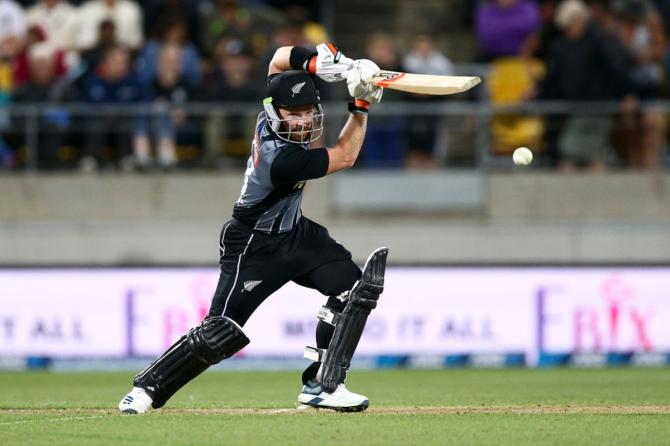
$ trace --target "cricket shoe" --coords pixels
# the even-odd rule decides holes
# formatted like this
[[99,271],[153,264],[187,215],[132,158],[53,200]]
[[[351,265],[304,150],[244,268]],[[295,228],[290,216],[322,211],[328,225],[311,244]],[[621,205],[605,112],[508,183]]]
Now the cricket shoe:
[[304,385],[302,390],[298,397],[298,402],[304,405],[316,408],[324,408],[344,412],[358,412],[367,409],[369,405],[369,401],[367,397],[352,392],[347,389],[344,384],[340,384],[333,393],[327,393],[317,381],[313,380],[309,380],[307,384]]
[[152,407],[153,400],[146,392],[143,388],[134,387],[119,403],[118,407],[121,412],[127,414],[140,414],[144,413]]

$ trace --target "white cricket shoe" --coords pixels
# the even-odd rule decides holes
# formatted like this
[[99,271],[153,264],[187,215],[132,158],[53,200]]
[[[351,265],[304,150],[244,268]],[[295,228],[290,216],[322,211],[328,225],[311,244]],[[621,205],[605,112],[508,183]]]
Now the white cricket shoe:
[[311,379],[303,388],[298,397],[299,403],[316,408],[325,408],[343,412],[355,412],[362,411],[368,408],[369,402],[368,397],[349,391],[344,384],[340,384],[333,393],[329,393],[325,392],[319,383]]
[[152,407],[152,399],[143,388],[134,387],[119,403],[118,407],[121,412],[127,414],[140,414],[144,413]]

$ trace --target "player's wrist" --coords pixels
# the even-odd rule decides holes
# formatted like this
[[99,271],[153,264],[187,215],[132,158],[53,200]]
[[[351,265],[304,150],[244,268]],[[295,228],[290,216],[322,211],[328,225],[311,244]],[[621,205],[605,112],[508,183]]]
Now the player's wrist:
[[371,104],[368,100],[360,98],[355,98],[353,104],[358,107],[364,108],[367,110],[369,109]]
[[350,113],[356,113],[363,114],[367,116],[369,113],[370,103],[365,100],[356,98],[354,101],[348,104],[348,109]]

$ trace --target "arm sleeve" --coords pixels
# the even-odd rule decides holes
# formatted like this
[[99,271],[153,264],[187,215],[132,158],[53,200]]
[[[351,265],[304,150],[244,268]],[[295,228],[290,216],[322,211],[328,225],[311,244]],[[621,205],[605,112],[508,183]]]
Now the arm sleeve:
[[290,56],[289,63],[291,67],[295,70],[300,70],[309,71],[308,68],[309,62],[313,56],[317,55],[317,51],[314,47],[310,48],[299,46],[294,46],[291,51]]
[[319,148],[306,150],[298,146],[292,146],[285,149],[279,154],[273,160],[270,172],[272,183],[276,185],[308,180],[322,177],[326,175],[328,169],[329,161],[328,153],[326,148]]

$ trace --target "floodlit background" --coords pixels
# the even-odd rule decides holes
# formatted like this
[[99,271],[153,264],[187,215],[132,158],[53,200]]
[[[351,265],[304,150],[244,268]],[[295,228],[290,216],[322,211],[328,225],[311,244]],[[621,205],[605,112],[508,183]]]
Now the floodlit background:
[[[298,1],[266,0],[26,1],[0,0],[0,369],[139,369],[205,316],[217,278],[218,235],[239,193],[255,120],[260,109],[268,63],[276,47],[334,41],[348,57],[373,59],[383,69],[442,75],[478,75],[484,82],[467,93],[446,97],[426,97],[385,91],[381,104],[372,108],[364,149],[354,169],[308,183],[303,202],[304,214],[328,227],[332,236],[349,248],[359,264],[378,246],[390,247],[387,288],[364,334],[355,367],[549,366],[666,365],[670,360],[670,189],[667,117],[670,3],[660,0],[563,1],[539,0]],[[245,327],[253,343],[221,368],[301,368],[303,346],[312,344],[317,310],[326,298],[292,283],[267,300]],[[328,127],[323,144],[333,144],[347,114],[345,85],[320,83]],[[520,145],[532,149],[535,159],[529,167],[513,166],[511,152]]]

